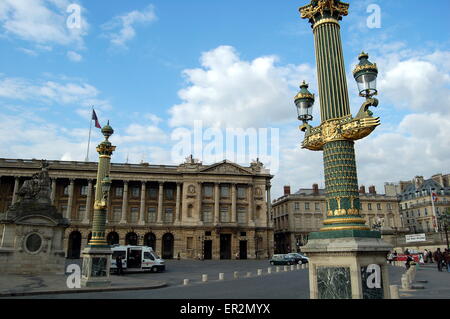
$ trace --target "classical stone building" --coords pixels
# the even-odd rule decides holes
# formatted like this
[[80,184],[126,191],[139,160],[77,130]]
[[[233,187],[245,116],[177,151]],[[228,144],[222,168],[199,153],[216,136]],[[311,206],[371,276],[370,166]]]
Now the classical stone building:
[[[318,184],[313,184],[312,189],[306,189],[302,188],[291,195],[290,186],[284,186],[284,195],[279,198],[274,200],[272,204],[271,217],[274,225],[275,239],[275,253],[283,253],[301,250],[301,246],[305,245],[307,241],[309,233],[319,231],[326,216],[325,193],[325,189],[319,189]],[[396,195],[377,194],[374,186],[369,186],[369,192],[367,193],[364,186],[361,186],[359,192],[362,209],[361,214],[366,220],[367,224],[371,227],[376,223],[381,222],[385,228],[397,229],[401,227],[398,199]]]
[[[399,182],[396,186],[399,191],[400,205],[400,215],[402,220],[403,226],[408,227],[412,233],[431,233],[435,232],[437,220],[434,217],[443,212],[450,206],[450,189],[449,184],[450,178],[450,174],[443,175],[437,174],[426,180],[421,176],[417,176],[411,181],[406,181]],[[431,192],[434,192],[437,196],[436,202],[432,203]]]
[[[273,253],[273,227],[268,215],[270,203],[270,181],[273,176],[259,161],[253,162],[248,168],[227,161],[205,166],[191,157],[179,166],[140,164],[111,164],[110,178],[113,180],[109,197],[107,221],[107,240],[111,244],[149,245],[164,258],[197,258],[202,256],[206,259],[234,259],[239,252],[240,258],[266,258]],[[67,258],[79,258],[80,252],[89,241],[93,214],[93,196],[98,163],[90,162],[48,161],[51,181],[51,201],[71,223],[63,238]],[[40,160],[0,159],[0,213],[4,211],[17,200],[17,193],[21,184],[28,179],[39,169]]]

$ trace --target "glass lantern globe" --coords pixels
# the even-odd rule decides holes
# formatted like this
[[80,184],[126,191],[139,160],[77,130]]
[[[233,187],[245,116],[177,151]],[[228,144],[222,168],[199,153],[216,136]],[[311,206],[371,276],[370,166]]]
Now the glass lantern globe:
[[298,119],[304,122],[305,123],[313,119],[312,113],[313,109],[314,100],[314,94],[311,94],[308,90],[308,86],[309,86],[304,80],[303,82],[300,86],[300,90],[299,92],[295,97],[295,103],[297,110],[298,115]]
[[376,64],[371,63],[368,59],[369,55],[363,52],[363,53],[359,55],[359,64],[355,68],[353,72],[354,77],[357,83],[360,96],[364,97],[369,98],[377,94],[376,82],[378,71]]

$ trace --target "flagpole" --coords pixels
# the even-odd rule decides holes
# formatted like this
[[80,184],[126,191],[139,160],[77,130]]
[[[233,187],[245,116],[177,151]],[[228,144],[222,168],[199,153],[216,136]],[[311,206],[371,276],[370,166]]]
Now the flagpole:
[[92,121],[92,117],[93,107],[92,105],[92,109],[90,117],[90,123],[89,134],[87,148],[87,153],[85,161],[88,162],[89,160],[89,155],[90,141],[91,137]]

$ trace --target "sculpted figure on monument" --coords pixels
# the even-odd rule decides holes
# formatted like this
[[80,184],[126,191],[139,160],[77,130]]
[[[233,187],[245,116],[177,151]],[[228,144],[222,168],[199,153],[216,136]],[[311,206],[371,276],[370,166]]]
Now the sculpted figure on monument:
[[41,168],[41,172],[34,174],[30,180],[26,180],[18,192],[19,202],[23,200],[36,200],[40,202],[50,202],[50,195],[51,191],[50,180],[48,172],[48,163],[44,160],[42,160]]

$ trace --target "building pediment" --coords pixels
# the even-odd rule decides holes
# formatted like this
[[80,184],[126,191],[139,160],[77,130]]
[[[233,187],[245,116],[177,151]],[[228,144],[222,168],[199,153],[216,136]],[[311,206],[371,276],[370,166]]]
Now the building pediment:
[[234,175],[252,175],[252,172],[234,163],[227,162],[223,162],[223,163],[214,164],[208,167],[204,168],[199,171],[202,173],[225,174]]

